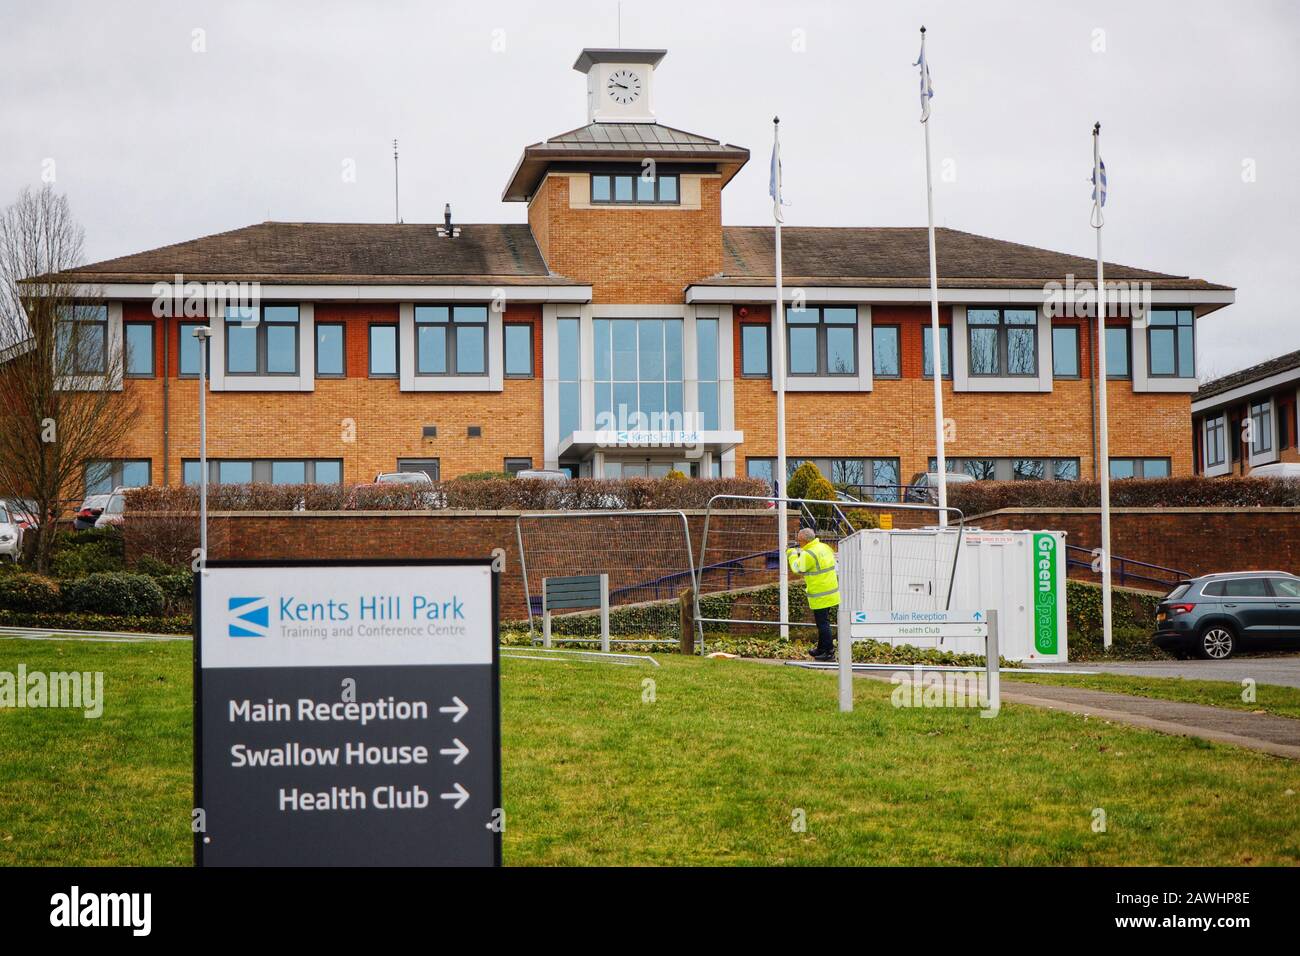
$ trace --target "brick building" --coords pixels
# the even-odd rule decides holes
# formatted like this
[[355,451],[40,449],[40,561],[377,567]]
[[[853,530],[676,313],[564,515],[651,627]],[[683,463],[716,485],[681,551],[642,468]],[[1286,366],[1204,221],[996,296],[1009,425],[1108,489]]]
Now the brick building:
[[1300,462],[1297,435],[1297,399],[1300,394],[1300,351],[1294,351],[1207,382],[1192,396],[1193,452],[1196,472],[1211,477],[1248,474],[1255,467],[1276,462]]
[[[527,203],[527,224],[392,224],[265,223],[87,266],[81,277],[102,287],[106,305],[77,317],[92,341],[129,350],[126,388],[140,395],[143,412],[120,459],[88,469],[89,486],[197,481],[197,325],[211,325],[209,447],[214,481],[365,481],[382,471],[423,469],[443,479],[474,471],[548,467],[591,476],[658,475],[674,466],[695,475],[771,474],[776,442],[770,341],[774,266],[772,228],[723,225],[723,190],[750,157],[749,150],[659,124],[652,106],[653,80],[664,50],[584,50],[574,66],[587,77],[588,125],[525,148],[504,189],[503,201]],[[925,469],[934,451],[926,229],[788,227],[783,231],[788,353],[788,450],[792,465],[813,458],[837,482],[892,486]],[[1067,479],[1095,474],[1095,359],[1088,319],[1053,316],[1047,291],[1096,273],[1092,260],[942,228],[937,235],[942,330],[940,347],[951,466],[979,477]],[[1109,264],[1106,278],[1124,286],[1107,326],[1112,470],[1119,475],[1189,474],[1194,460],[1186,426],[1195,380],[1195,320],[1233,301],[1233,290],[1200,280]],[[255,290],[251,302],[204,311],[183,284],[242,283]],[[1151,308],[1141,323],[1124,318],[1126,298],[1141,295]]]

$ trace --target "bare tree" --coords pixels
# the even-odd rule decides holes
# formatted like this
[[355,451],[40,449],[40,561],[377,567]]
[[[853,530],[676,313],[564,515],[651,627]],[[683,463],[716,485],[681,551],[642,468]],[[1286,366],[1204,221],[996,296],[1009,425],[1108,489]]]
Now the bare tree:
[[86,464],[114,458],[137,414],[134,399],[123,387],[126,356],[120,334],[110,334],[108,308],[99,289],[84,284],[71,271],[82,263],[83,230],[73,217],[68,200],[47,185],[37,192],[27,189],[0,216],[0,496],[31,499],[37,523],[35,545],[28,550],[37,571],[49,569],[57,522],[69,501],[80,495]]

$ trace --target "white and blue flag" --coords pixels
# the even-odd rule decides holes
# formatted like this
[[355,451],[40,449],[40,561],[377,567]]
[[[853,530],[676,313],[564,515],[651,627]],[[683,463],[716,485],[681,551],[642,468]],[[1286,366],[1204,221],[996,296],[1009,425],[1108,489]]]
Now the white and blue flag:
[[925,48],[925,38],[923,29],[920,54],[917,61],[912,65],[920,67],[920,96],[922,112],[921,117],[921,122],[926,122],[930,114],[930,101],[934,95]]
[[783,222],[781,190],[781,165],[779,149],[779,134],[774,128],[774,143],[771,156],[769,193],[774,203],[774,216],[777,223]]
[[[1099,159],[1097,164],[1094,168],[1091,180],[1093,186],[1092,197],[1093,201],[1099,205],[1104,207],[1107,196],[1107,177],[1105,163]],[[1099,166],[1100,178],[1100,196],[1098,193],[1098,187],[1097,183],[1098,173]]]

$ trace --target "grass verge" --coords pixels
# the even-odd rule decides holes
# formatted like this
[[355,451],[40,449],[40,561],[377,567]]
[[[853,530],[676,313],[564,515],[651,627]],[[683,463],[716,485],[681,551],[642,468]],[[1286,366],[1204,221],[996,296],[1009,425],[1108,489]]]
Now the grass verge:
[[[854,714],[837,713],[834,676],[750,662],[664,657],[658,670],[534,661],[503,662],[503,749],[507,863],[517,865],[758,864],[1297,864],[1300,857],[1300,764],[1255,753],[1011,704],[995,719],[982,719],[975,710],[894,708],[889,683],[858,681]],[[104,670],[107,707],[98,721],[58,710],[0,710],[0,864],[187,864],[189,860],[190,752],[190,646],[181,643],[116,645],[0,640],[0,670]]]
[[1152,677],[1111,674],[1081,675],[1028,674],[1018,672],[1014,674],[1004,673],[1004,680],[1085,688],[1177,702],[1202,704],[1238,710],[1300,718],[1300,688],[1261,684],[1253,687],[1254,701],[1243,699],[1244,687],[1238,683],[1192,679]]

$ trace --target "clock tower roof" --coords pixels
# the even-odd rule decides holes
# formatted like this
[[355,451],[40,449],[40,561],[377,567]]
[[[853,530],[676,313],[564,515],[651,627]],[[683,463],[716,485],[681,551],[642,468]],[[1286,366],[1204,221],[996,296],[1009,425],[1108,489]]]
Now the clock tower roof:
[[589,124],[526,147],[503,193],[503,201],[527,202],[552,166],[567,166],[580,169],[595,163],[631,163],[639,165],[645,158],[652,158],[659,164],[706,164],[721,173],[724,186],[743,167],[750,157],[749,149],[660,124],[602,122]]
[[598,63],[645,64],[654,69],[668,52],[662,49],[609,48],[585,48],[579,55],[573,66],[574,70],[586,74]]

